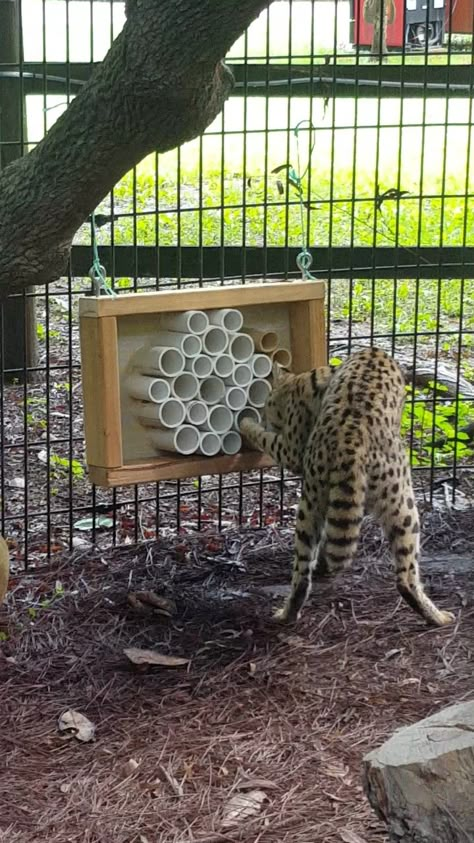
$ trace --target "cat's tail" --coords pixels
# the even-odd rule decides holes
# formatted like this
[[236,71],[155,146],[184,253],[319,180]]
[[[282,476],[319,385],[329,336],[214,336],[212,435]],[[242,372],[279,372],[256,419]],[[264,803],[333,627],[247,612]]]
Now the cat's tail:
[[365,461],[362,454],[358,454],[356,448],[351,448],[351,456],[346,453],[333,464],[329,476],[329,485],[326,517],[317,560],[317,572],[321,574],[336,574],[341,570],[350,567],[356,552],[364,513],[367,488],[367,475]]

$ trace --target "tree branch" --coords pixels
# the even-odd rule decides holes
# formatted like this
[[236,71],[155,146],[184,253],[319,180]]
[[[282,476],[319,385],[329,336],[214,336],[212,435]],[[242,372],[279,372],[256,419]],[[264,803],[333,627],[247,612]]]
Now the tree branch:
[[100,66],[47,135],[30,154],[6,168],[0,175],[0,295],[32,285],[46,284],[64,273],[74,234],[87,217],[123,175],[150,153],[168,151],[201,134],[220,112],[233,84],[232,75],[223,63],[223,58],[237,38],[272,0],[128,0],[126,24]]

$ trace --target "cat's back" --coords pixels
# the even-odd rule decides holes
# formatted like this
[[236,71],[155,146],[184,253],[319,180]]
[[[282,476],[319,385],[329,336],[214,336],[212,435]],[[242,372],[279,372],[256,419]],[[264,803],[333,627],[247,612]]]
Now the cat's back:
[[323,438],[330,452],[335,453],[346,443],[362,447],[369,447],[371,442],[377,445],[399,439],[401,416],[406,394],[405,381],[399,364],[382,349],[371,347],[355,353],[336,369],[322,399],[320,412],[316,422],[313,440]]

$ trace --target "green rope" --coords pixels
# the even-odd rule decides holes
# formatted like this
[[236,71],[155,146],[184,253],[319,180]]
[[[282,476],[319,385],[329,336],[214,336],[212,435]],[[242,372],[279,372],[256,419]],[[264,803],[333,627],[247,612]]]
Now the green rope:
[[[302,274],[302,280],[317,280],[310,271],[313,259],[308,247],[309,243],[309,228],[306,224],[306,217],[303,199],[303,192],[302,183],[310,168],[312,155],[315,144],[315,128],[310,120],[302,120],[295,126],[294,133],[296,139],[297,159],[298,172],[291,166],[289,170],[289,176],[297,189],[300,202],[300,222],[302,245],[302,249],[296,259],[296,263]],[[312,134],[307,166],[302,174],[301,167],[299,137],[299,132],[304,123],[309,126]]]
[[91,235],[93,258],[93,262],[89,272],[89,276],[93,284],[94,295],[98,297],[102,292],[112,297],[116,297],[116,293],[108,283],[107,280],[106,269],[100,262],[98,251],[95,218],[95,214],[91,213]]

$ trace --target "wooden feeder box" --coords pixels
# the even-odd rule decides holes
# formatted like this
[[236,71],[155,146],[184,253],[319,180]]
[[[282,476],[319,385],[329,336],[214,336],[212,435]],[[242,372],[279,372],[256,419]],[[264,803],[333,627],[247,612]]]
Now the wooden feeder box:
[[210,310],[220,308],[238,308],[244,314],[244,323],[258,329],[277,331],[293,355],[292,369],[296,374],[326,363],[324,304],[324,281],[296,281],[276,283],[261,283],[238,286],[123,295],[116,297],[85,297],[80,300],[80,328],[86,452],[90,481],[102,488],[248,470],[272,465],[272,460],[259,452],[244,449],[234,456],[222,455],[208,457],[199,455],[183,456],[174,453],[156,452],[148,441],[146,431],[134,417],[122,385],[130,370],[130,358],[140,347],[155,344],[161,314],[194,310]]

